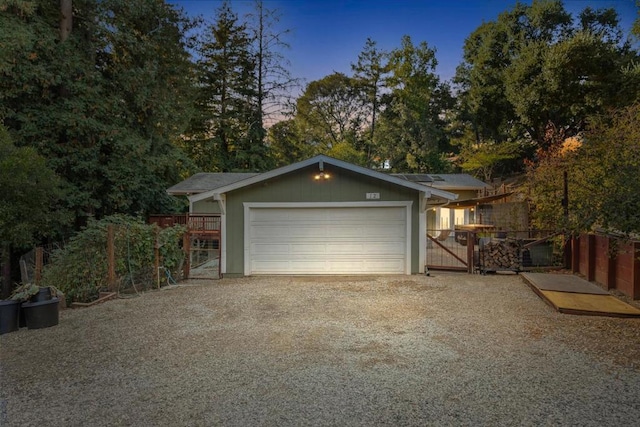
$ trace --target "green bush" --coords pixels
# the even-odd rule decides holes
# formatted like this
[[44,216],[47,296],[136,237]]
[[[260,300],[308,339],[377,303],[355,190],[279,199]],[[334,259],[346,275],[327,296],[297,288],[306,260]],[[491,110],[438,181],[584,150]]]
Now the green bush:
[[145,223],[139,218],[117,215],[98,220],[91,220],[87,227],[73,237],[64,248],[54,252],[49,263],[45,267],[43,273],[43,284],[55,286],[64,293],[68,301],[87,302],[97,299],[100,290],[106,290],[108,283],[107,232],[109,224],[114,226],[115,269],[118,291],[123,292],[144,290],[155,286],[157,274],[154,270],[154,250],[157,235],[161,265],[170,270],[173,277],[179,277],[178,272],[184,257],[181,244],[186,228],[179,226],[163,229]]

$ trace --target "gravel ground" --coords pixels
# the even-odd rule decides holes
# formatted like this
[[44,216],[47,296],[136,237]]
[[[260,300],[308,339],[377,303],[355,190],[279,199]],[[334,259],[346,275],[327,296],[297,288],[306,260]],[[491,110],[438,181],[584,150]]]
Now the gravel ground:
[[460,274],[438,274],[427,276],[371,278],[275,277],[198,281],[88,308],[62,311],[59,326],[40,330],[24,330],[0,336],[0,426],[197,425],[275,426],[334,425],[539,425],[624,426],[637,425],[640,414],[640,320],[561,315],[545,304],[515,275],[475,276]]

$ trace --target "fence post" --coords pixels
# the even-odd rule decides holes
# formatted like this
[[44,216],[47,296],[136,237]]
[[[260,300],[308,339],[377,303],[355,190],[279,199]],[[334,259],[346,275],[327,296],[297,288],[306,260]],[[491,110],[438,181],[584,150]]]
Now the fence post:
[[155,275],[157,279],[157,288],[160,288],[160,264],[159,241],[159,228],[155,226],[154,231],[154,261]]
[[635,300],[640,299],[640,242],[631,242],[632,258],[633,262],[632,267],[632,281],[631,298]]
[[190,233],[187,231],[183,236],[183,249],[185,257],[184,268],[184,278],[185,280],[189,278],[190,272],[190,243],[191,245]]
[[467,270],[469,274],[473,274],[474,270],[474,249],[476,238],[476,233],[470,230],[467,234]]
[[574,274],[580,271],[580,237],[572,236],[571,239],[571,269]]
[[36,247],[35,252],[35,285],[40,286],[42,278],[43,262],[43,248],[41,247]]
[[599,254],[600,257],[606,257],[606,275],[604,275],[606,281],[605,286],[607,290],[616,288],[616,262],[617,254],[614,256],[612,256],[612,247],[611,236],[602,236],[604,243],[602,249],[603,253]]
[[108,272],[108,279],[107,277],[108,288],[110,292],[115,292],[116,285],[115,264],[115,251],[114,236],[115,236],[113,224],[109,224],[107,228],[107,250]]
[[587,241],[587,273],[586,277],[587,281],[595,281],[595,264],[596,258],[595,256],[596,252],[595,235],[591,234],[586,235]]
[[572,246],[573,237],[568,234],[564,234],[563,253],[563,260],[564,268],[568,270],[572,270],[573,266],[573,260],[572,253],[573,255]]

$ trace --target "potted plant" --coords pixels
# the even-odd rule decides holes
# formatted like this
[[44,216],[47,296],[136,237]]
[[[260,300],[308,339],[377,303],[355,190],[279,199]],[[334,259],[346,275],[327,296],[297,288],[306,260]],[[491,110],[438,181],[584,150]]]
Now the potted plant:
[[40,287],[33,284],[25,284],[18,287],[13,293],[11,299],[22,302],[21,309],[24,315],[25,323],[28,329],[33,329],[44,328],[57,325],[59,320],[59,316],[58,309],[60,300],[57,296],[61,294],[55,287]]
[[18,330],[19,328],[19,324],[20,308],[21,302],[17,300],[10,299],[8,300],[0,300],[0,335]]
[[21,302],[26,302],[30,300],[35,296],[39,294],[41,288],[36,285],[31,283],[26,283],[15,288],[11,295],[10,299]]

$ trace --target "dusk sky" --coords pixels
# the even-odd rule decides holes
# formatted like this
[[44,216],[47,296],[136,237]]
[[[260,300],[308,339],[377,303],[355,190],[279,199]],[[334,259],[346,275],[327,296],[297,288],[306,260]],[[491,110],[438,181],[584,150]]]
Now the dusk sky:
[[[288,38],[290,49],[284,53],[291,63],[290,71],[294,77],[302,78],[305,83],[323,78],[335,71],[351,74],[350,64],[356,62],[368,36],[376,41],[380,48],[387,50],[399,47],[402,35],[409,35],[415,45],[425,40],[431,48],[435,48],[438,62],[437,73],[445,80],[450,79],[461,61],[464,41],[482,22],[495,20],[500,13],[511,8],[517,2],[505,0],[396,0],[264,0],[265,8],[277,9],[281,12],[280,28],[292,30]],[[564,7],[570,12],[576,14],[588,6],[595,8],[613,7],[618,11],[623,27],[627,33],[638,14],[635,0],[567,0]],[[179,5],[190,15],[203,15],[210,23],[223,0],[168,0]],[[252,10],[253,0],[232,0],[232,9],[241,16]]]

